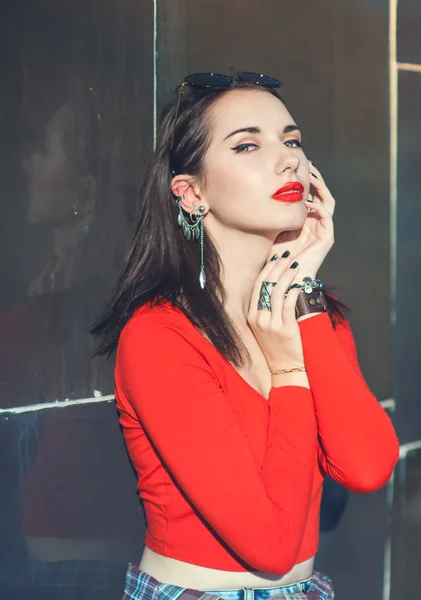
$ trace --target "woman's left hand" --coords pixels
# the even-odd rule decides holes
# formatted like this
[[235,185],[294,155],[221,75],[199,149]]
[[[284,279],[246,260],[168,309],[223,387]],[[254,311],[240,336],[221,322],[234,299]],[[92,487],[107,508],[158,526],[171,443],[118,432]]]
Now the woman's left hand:
[[334,244],[334,235],[333,216],[335,208],[335,201],[318,170],[309,160],[311,183],[314,191],[313,202],[306,201],[308,212],[306,221],[302,229],[297,231],[283,232],[277,236],[270,254],[277,253],[280,257],[286,250],[290,251],[292,256],[299,262],[301,275],[315,278],[326,256]]

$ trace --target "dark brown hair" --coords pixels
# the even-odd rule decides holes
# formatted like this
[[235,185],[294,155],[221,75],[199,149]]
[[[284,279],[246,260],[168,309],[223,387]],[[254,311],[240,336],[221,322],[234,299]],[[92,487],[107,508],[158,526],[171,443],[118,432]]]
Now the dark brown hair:
[[[169,104],[162,114],[156,148],[148,163],[141,192],[136,228],[133,239],[124,264],[115,282],[111,296],[103,313],[92,326],[91,333],[102,337],[97,353],[111,355],[116,349],[121,331],[136,309],[147,303],[156,304],[167,301],[178,307],[228,361],[238,366],[244,363],[248,355],[232,321],[224,308],[224,291],[220,276],[220,260],[216,249],[209,236],[205,234],[204,243],[204,257],[207,282],[203,291],[199,284],[200,257],[199,245],[185,239],[177,223],[177,207],[170,185],[174,173],[181,173],[200,178],[204,177],[204,159],[211,140],[211,120],[208,113],[217,100],[234,89],[263,89],[257,85],[247,84],[235,80],[229,89],[201,89],[185,86],[178,112],[176,98]],[[334,322],[343,317],[343,306],[332,296],[328,297],[329,311]],[[281,102],[279,94],[273,90],[264,90],[276,96]],[[174,137],[173,149],[170,153],[173,133]]]

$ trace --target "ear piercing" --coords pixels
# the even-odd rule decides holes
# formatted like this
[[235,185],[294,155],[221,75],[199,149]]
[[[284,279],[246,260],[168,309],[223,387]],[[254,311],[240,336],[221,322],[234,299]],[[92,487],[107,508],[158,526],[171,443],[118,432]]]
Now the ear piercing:
[[197,209],[199,216],[193,213],[189,213],[190,224],[186,219],[181,203],[184,198],[184,194],[176,198],[179,213],[177,218],[178,226],[182,228],[183,234],[188,241],[192,240],[194,241],[200,239],[200,267],[199,282],[202,289],[204,289],[206,282],[206,276],[204,268],[204,253],[203,249],[204,245],[204,234],[203,221],[206,208],[204,205],[200,205]]

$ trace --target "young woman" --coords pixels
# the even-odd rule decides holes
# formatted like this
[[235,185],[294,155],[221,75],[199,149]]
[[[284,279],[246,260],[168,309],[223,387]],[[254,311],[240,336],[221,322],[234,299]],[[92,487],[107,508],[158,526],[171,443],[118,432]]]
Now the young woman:
[[210,595],[229,600],[281,598],[334,598],[330,578],[314,571],[323,479],[326,474],[353,491],[374,492],[388,481],[398,457],[398,442],[391,422],[367,386],[359,369],[352,334],[339,301],[323,292],[323,283],[315,278],[334,241],[332,219],[335,203],[318,170],[305,158],[299,129],[275,90],[281,82],[260,74],[238,73],[232,77],[209,74],[188,76],[163,116],[156,148],[146,173],[137,227],[128,257],[109,304],[92,331],[103,336],[101,353],[112,353],[118,347],[116,362],[116,402],[129,454],[138,474],[138,488],[148,517],[145,549],[139,566],[129,565],[124,598],[188,599]]

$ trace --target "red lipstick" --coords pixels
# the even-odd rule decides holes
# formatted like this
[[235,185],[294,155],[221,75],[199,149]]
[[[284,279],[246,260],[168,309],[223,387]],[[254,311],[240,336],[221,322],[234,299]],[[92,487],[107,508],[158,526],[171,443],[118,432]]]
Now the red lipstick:
[[303,197],[304,187],[300,182],[296,181],[291,181],[286,184],[275,192],[272,197],[275,200],[285,202],[297,202],[302,201]]

